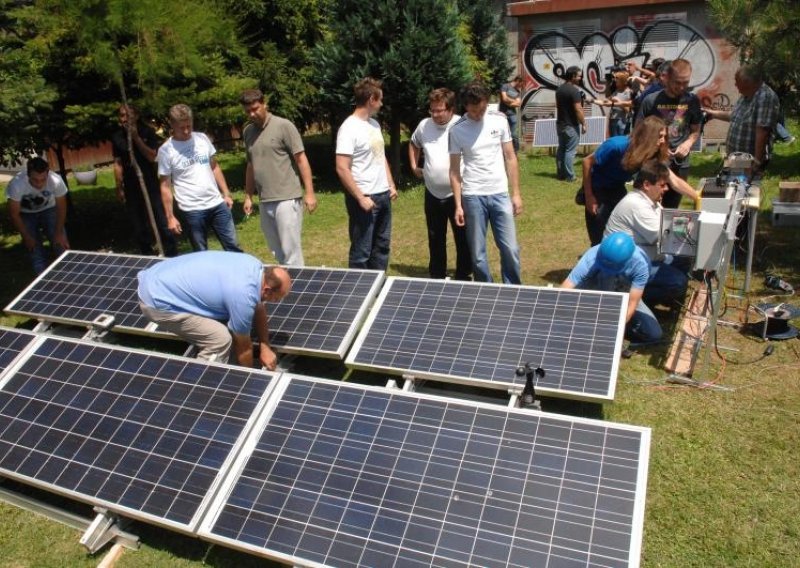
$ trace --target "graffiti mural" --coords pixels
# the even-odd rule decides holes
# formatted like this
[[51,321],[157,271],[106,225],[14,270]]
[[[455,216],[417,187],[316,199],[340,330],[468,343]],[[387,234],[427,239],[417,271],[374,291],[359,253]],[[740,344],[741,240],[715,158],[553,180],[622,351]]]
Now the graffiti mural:
[[[554,90],[560,85],[567,68],[574,65],[583,70],[583,81],[579,87],[586,93],[588,101],[600,96],[605,92],[607,73],[615,66],[632,60],[643,66],[656,57],[668,59],[684,58],[692,62],[693,70],[691,87],[697,89],[711,81],[714,76],[716,63],[714,50],[702,34],[684,22],[673,20],[656,20],[640,29],[627,25],[619,27],[609,34],[602,32],[594,32],[585,36],[576,44],[566,34],[556,31],[547,31],[529,38],[523,50],[523,65],[529,78],[526,91],[523,97],[522,114],[523,122],[555,116]],[[724,105],[725,101],[717,100],[716,105]]]

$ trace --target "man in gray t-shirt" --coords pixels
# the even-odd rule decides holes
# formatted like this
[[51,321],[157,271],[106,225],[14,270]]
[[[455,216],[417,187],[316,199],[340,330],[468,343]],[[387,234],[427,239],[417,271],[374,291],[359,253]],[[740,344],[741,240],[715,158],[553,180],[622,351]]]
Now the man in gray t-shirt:
[[304,266],[301,238],[302,221],[304,208],[313,213],[317,205],[313,187],[312,173],[299,132],[291,122],[269,112],[263,93],[256,89],[248,89],[241,94],[240,101],[251,122],[245,128],[243,133],[247,154],[244,212],[248,215],[252,212],[252,197],[257,189],[260,206],[261,227],[269,247],[279,264],[294,266]]

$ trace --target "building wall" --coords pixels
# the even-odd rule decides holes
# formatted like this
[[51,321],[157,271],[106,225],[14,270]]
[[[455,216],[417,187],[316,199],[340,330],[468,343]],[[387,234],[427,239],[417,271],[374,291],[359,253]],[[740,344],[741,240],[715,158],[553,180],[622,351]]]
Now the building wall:
[[[728,111],[739,97],[734,82],[734,72],[739,67],[737,51],[721,37],[706,13],[705,2],[699,1],[643,3],[621,2],[616,7],[555,12],[552,7],[534,14],[517,15],[519,67],[526,81],[522,112],[522,124],[525,141],[531,142],[534,119],[555,117],[554,91],[562,82],[560,78],[568,66],[577,65],[583,70],[584,78],[581,88],[587,94],[587,101],[602,96],[605,89],[604,77],[609,66],[633,59],[642,65],[655,58],[675,59],[682,56],[694,65],[691,86],[701,99],[703,105]],[[713,120],[705,127],[704,139],[709,142],[724,139],[728,124]],[[606,108],[586,103],[585,110],[589,116],[600,116],[607,112]],[[508,14],[520,14],[514,5],[509,5]]]

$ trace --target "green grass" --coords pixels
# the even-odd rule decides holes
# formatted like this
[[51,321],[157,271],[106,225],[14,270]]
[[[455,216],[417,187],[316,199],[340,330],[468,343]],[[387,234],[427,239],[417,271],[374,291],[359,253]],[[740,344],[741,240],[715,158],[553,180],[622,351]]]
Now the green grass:
[[[653,348],[621,362],[615,402],[599,412],[604,419],[653,428],[642,560],[644,566],[751,567],[800,565],[800,348],[798,340],[774,343],[775,353],[755,363],[736,365],[759,358],[767,344],[730,326],[721,326],[719,342],[729,360],[724,365],[715,354],[709,367],[698,371],[703,380],[714,381],[726,390],[701,389],[667,384],[662,366],[668,346]],[[545,154],[528,154],[520,157],[524,214],[517,220],[525,284],[558,285],[587,245],[582,212],[572,201],[577,185],[555,181],[553,158]],[[16,508],[0,504],[0,567],[94,566],[98,559],[87,557],[75,531]],[[778,301],[763,285],[764,272],[773,272],[799,287],[800,229],[771,227],[769,209],[780,179],[800,179],[796,145],[779,147],[770,175],[763,184],[751,302]],[[333,175],[329,137],[317,137],[308,147],[320,201],[317,213],[304,217],[304,252],[308,265],[346,266],[348,243],[343,199]],[[114,198],[112,173],[103,171],[96,187],[74,188],[75,215],[69,228],[73,248],[133,252],[136,246],[127,235],[125,214]],[[220,567],[265,565],[254,558],[156,528],[136,523],[132,530],[143,537],[142,550],[125,553],[117,566],[199,567],[204,563]],[[395,207],[390,275],[426,276],[427,255],[422,186],[411,184],[402,189]],[[5,305],[33,278],[19,240],[11,228],[4,205],[0,209],[0,244],[3,260],[0,300]],[[236,225],[244,249],[268,262],[273,261],[264,244],[257,219],[241,217],[241,191],[237,191]],[[737,271],[728,281],[725,320],[740,322],[746,313],[744,302],[733,297],[742,287],[741,259]],[[232,188],[241,190],[243,161],[240,153],[219,157]],[[718,154],[693,157],[692,179],[713,174],[722,162]],[[546,409],[577,414],[599,413],[583,405],[562,402],[546,404]],[[668,330],[678,324],[676,315],[659,314]],[[341,366],[327,365],[325,377],[343,372]],[[3,325],[26,324],[16,318],[2,317]],[[497,270],[499,259],[492,249],[492,266]]]

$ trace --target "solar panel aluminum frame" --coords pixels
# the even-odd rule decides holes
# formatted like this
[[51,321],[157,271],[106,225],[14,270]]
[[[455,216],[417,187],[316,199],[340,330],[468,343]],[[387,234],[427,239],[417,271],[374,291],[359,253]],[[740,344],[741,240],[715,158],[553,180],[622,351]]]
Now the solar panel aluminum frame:
[[[59,270],[61,263],[67,261],[70,256],[85,254],[119,258],[127,258],[158,262],[162,258],[128,254],[72,250],[67,250],[61,255],[40,274],[19,294],[3,309],[6,313],[33,318],[41,321],[85,327],[90,327],[92,322],[85,319],[62,317],[28,311],[17,307],[31,291],[36,289],[40,282],[49,278],[53,272]],[[116,323],[112,324],[112,331],[169,339],[176,339],[176,335],[158,330],[157,325],[148,321],[144,327],[127,326]],[[98,316],[104,313],[98,310]]]
[[[107,500],[99,498],[35,479],[4,468],[0,468],[0,475],[37,488],[97,507],[101,507],[122,516],[165,527],[185,534],[194,535],[209,505],[215,498],[217,493],[224,482],[243,445],[247,442],[259,416],[270,398],[280,373],[251,369],[252,373],[271,376],[271,380],[238,436],[189,522],[185,524],[173,521]],[[166,360],[205,365],[241,372],[241,367],[198,360],[175,355],[169,355],[142,350],[89,342],[84,340],[57,338],[52,336],[40,335],[26,351],[23,358],[15,363],[15,371],[19,370],[29,358],[35,355],[39,347],[48,341],[53,341],[104,348],[112,351],[137,354],[153,357],[162,357]],[[8,384],[14,377],[14,373],[7,373],[0,384],[0,391],[5,390]]]
[[[292,274],[294,287],[295,271],[312,270],[321,270],[332,273],[357,273],[365,275],[373,275],[374,279],[359,308],[337,348],[333,350],[314,349],[281,344],[273,338],[273,349],[280,353],[304,355],[312,354],[319,357],[342,360],[350,347],[385,279],[385,272],[380,270],[360,269],[316,267],[305,266],[305,267],[283,266]],[[268,315],[279,309],[280,302],[275,303],[267,302],[267,309]],[[274,317],[271,316],[269,320],[271,337],[281,330],[274,325]]]
[[[259,546],[214,533],[214,527],[233,490],[283,398],[293,381],[328,384],[343,388],[352,388],[367,392],[393,395],[407,399],[426,400],[445,403],[461,407],[485,409],[520,417],[530,416],[566,424],[585,425],[592,428],[611,429],[620,432],[632,432],[639,436],[638,461],[636,465],[636,487],[632,498],[630,544],[627,557],[627,566],[636,567],[640,565],[651,436],[650,428],[578,417],[546,413],[537,410],[513,408],[487,403],[380,387],[335,381],[288,373],[283,373],[278,380],[269,403],[263,410],[218,493],[200,524],[197,534],[200,538],[248,553],[298,566],[323,568],[329,565],[300,556],[295,556],[276,550]],[[605,461],[608,448],[597,454]],[[446,559],[442,565],[456,565],[451,559]],[[615,495],[623,491],[619,487],[610,492]],[[438,565],[434,557],[430,565]],[[403,479],[401,474],[394,479]]]
[[[385,372],[390,374],[479,387],[503,390],[519,394],[524,386],[524,378],[517,382],[510,381],[506,382],[483,378],[431,372],[417,369],[402,368],[376,364],[368,364],[357,361],[358,354],[368,336],[381,308],[389,295],[395,282],[405,280],[411,280],[422,283],[427,280],[431,282],[443,282],[428,279],[397,277],[389,277],[373,307],[366,321],[349,352],[345,362],[347,367],[360,370]],[[560,293],[593,295],[602,294],[622,297],[613,352],[611,356],[611,368],[607,391],[602,394],[589,393],[571,389],[555,388],[544,385],[535,385],[536,395],[541,395],[590,402],[612,402],[615,395],[616,382],[622,350],[625,328],[628,297],[627,293],[569,289],[556,289],[531,286],[522,286],[522,288],[551,291],[556,290]],[[494,283],[462,282],[458,281],[458,285],[477,286],[506,287],[507,285]]]

